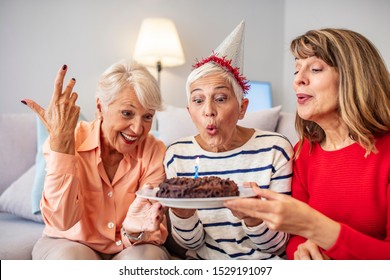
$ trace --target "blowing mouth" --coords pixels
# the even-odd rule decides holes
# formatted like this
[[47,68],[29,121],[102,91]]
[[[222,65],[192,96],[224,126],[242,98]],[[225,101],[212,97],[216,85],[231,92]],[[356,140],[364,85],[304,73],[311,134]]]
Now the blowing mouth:
[[215,135],[218,131],[217,127],[214,125],[207,125],[206,130],[209,135]]
[[313,98],[312,96],[307,94],[299,93],[300,94],[296,94],[297,98],[297,102],[300,104],[304,104],[308,101]]

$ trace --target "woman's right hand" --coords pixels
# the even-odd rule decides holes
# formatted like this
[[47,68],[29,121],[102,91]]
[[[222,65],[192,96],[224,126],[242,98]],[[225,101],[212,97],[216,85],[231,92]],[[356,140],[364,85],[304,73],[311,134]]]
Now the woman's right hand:
[[314,209],[307,204],[299,200],[287,195],[278,193],[267,189],[261,189],[253,185],[253,191],[259,196],[256,198],[243,198],[225,201],[224,205],[232,211],[239,212],[243,215],[250,217],[259,219],[265,222],[269,229],[276,231],[281,231],[304,237],[310,240],[322,248],[327,250],[335,244],[340,232],[340,224]]
[[79,118],[80,108],[75,104],[78,97],[77,93],[73,92],[73,88],[76,82],[75,79],[71,79],[64,90],[63,87],[64,78],[67,71],[67,67],[65,64],[59,71],[56,78],[52,97],[48,107],[46,110],[39,105],[35,101],[28,99],[21,100],[36,113],[44,124],[47,129],[50,136],[50,146],[51,150],[62,153],[71,154],[75,154],[75,147],[74,132]]

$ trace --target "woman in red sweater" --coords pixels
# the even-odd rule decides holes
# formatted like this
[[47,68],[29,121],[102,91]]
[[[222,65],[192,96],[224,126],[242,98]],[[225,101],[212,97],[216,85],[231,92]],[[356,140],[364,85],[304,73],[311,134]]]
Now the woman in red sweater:
[[232,210],[239,211],[248,216],[262,219],[271,229],[283,231],[293,234],[287,246],[288,259],[390,259],[390,190],[389,186],[390,164],[390,80],[389,73],[379,53],[372,43],[360,34],[349,30],[337,29],[311,30],[291,42],[291,50],[295,58],[295,78],[293,84],[297,98],[297,111],[296,126],[300,139],[295,148],[294,173],[292,183],[292,197],[275,193],[252,186],[259,196],[267,200],[243,199],[226,202],[225,205]]

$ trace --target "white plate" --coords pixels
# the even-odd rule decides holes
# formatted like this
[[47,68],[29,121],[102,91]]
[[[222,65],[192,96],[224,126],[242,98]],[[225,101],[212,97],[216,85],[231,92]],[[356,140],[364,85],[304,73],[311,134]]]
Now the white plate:
[[136,192],[137,196],[151,200],[160,202],[163,206],[169,207],[187,209],[199,209],[218,208],[223,207],[223,201],[239,198],[244,198],[257,196],[256,195],[251,188],[239,187],[240,195],[238,196],[225,197],[207,198],[166,198],[156,197],[156,194],[159,188],[149,189],[142,189]]

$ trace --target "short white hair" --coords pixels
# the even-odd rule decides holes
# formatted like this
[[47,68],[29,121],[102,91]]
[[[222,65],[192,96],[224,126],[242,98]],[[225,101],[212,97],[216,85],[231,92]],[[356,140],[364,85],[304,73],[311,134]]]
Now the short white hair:
[[232,73],[224,69],[220,66],[212,62],[209,62],[199,67],[194,69],[189,75],[187,79],[186,86],[187,101],[189,104],[191,95],[190,88],[191,84],[199,79],[211,74],[219,74],[226,79],[231,86],[240,106],[244,95],[244,91],[235,78]]
[[159,111],[163,109],[163,104],[159,86],[157,81],[145,67],[134,60],[129,59],[120,61],[110,66],[101,76],[99,80],[96,93],[96,97],[101,101],[103,111],[107,109],[108,105],[112,103],[116,98],[118,93],[124,88],[128,86],[132,87],[141,105],[146,109]]

